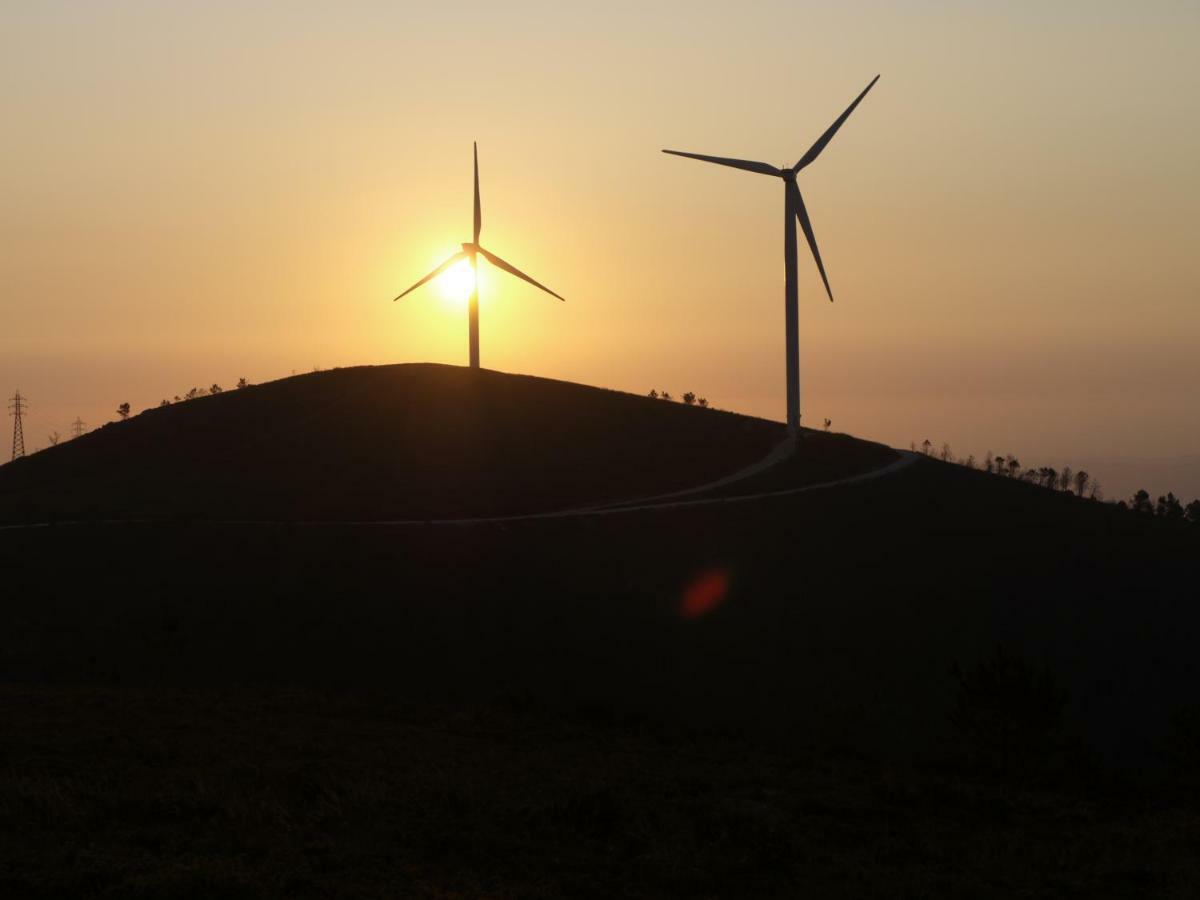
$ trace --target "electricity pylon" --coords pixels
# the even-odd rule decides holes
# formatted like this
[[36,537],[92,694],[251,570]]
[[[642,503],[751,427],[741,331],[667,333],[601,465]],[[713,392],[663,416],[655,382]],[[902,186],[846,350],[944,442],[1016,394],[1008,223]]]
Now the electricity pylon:
[[27,411],[27,403],[18,390],[9,402],[9,409],[14,419],[14,426],[12,442],[12,460],[25,456],[25,450],[22,419],[23,413]]

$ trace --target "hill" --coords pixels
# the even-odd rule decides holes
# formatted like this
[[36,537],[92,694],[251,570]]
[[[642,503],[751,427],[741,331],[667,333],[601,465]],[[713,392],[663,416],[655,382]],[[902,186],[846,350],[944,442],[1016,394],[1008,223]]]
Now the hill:
[[[341,369],[303,375],[153,409],[0,468],[0,522],[103,519],[254,519],[277,520],[444,518],[532,513],[665,493],[717,480],[764,457],[783,437],[783,426],[764,420],[545,379],[438,365],[398,365]],[[872,466],[886,450],[848,441],[834,471]]]
[[[76,479],[95,453],[125,474],[93,496],[99,518],[152,507],[114,504],[141,470],[155,472],[169,518],[8,529],[0,537],[8,591],[0,608],[0,705],[5,717],[0,827],[20,838],[0,853],[7,894],[299,896],[796,895],[851,896],[1194,895],[1200,876],[1189,848],[1200,835],[1200,679],[1194,663],[1200,530],[924,458],[881,477],[810,490],[813,485],[893,465],[895,452],[845,436],[807,433],[797,455],[740,483],[672,504],[583,515],[453,524],[339,522],[340,512],[420,510],[429,515],[553,509],[666,492],[725,475],[759,458],[780,436],[775,424],[554,382],[433,367],[391,367],[316,374],[152,412],[4,471],[3,497],[20,496],[20,478]],[[265,521],[234,523],[222,512],[261,477],[288,505]],[[184,460],[225,473],[172,495],[170,476]],[[395,474],[377,443],[429,463],[424,488],[407,468]],[[353,466],[392,477],[380,503]],[[487,432],[463,417],[462,391],[475,398]],[[338,507],[334,488],[309,484],[319,476],[342,484],[355,503]],[[186,458],[180,428],[199,439],[205,455]],[[255,431],[229,452],[233,420]],[[339,448],[323,438],[338,422],[349,435]]]
[[[383,684],[436,696],[528,695],[550,703],[588,697],[651,715],[772,730],[788,720],[767,711],[781,701],[831,715],[874,682],[872,705],[887,696],[913,720],[878,739],[858,734],[851,743],[932,746],[944,728],[951,662],[976,660],[1002,644],[1054,665],[1056,678],[1070,684],[1076,724],[1109,759],[1147,759],[1164,740],[1171,715],[1195,687],[1187,648],[1200,623],[1192,604],[1200,530],[924,458],[885,477],[812,492],[804,488],[888,468],[896,452],[845,436],[808,432],[795,456],[738,482],[671,504],[633,511],[440,527],[422,521],[559,510],[662,494],[715,480],[760,459],[782,435],[776,423],[542,379],[438,366],[390,366],[317,373],[151,411],[0,470],[0,499],[40,521],[81,520],[76,526],[6,533],[4,556],[18,600],[8,605],[6,668],[19,677],[154,679],[198,684],[261,679],[311,684]],[[159,633],[157,609],[187,637],[187,645],[130,642],[132,621]],[[693,581],[713,575],[719,596],[696,618],[680,604]],[[104,596],[103,605],[79,604],[83,596]]]

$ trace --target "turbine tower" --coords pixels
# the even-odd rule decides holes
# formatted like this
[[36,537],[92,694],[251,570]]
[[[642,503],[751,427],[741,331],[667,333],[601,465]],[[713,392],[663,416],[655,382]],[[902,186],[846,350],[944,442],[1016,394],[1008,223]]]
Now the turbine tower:
[[481,227],[481,211],[477,143],[473,145],[474,165],[474,226],[472,242],[461,244],[462,250],[452,256],[393,300],[398,300],[434,278],[462,259],[469,260],[472,272],[472,286],[469,301],[469,364],[472,369],[480,368],[479,340],[478,279],[478,257],[482,256],[492,264],[540,289],[562,301],[566,299],[482,247],[479,242]]
[[705,161],[783,179],[785,199],[784,251],[785,263],[785,336],[787,403],[787,423],[790,434],[798,434],[800,422],[799,389],[799,372],[797,254],[796,224],[798,220],[811,251],[831,302],[833,297],[817,245],[811,222],[796,181],[799,172],[815,161],[842,125],[878,80],[878,74],[843,113],[793,166],[778,168],[766,163],[704,155],[664,149],[664,153]]

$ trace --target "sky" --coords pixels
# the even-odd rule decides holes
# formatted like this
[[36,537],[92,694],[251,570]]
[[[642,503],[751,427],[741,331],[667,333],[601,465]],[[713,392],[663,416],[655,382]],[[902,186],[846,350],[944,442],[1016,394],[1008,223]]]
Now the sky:
[[92,427],[114,418],[121,401],[139,410],[198,386],[262,381],[322,367],[425,361],[466,364],[465,303],[441,282],[394,303],[390,300],[471,236],[471,141],[479,141],[485,245],[567,298],[565,305],[491,269],[481,272],[482,365],[631,391],[695,391],[718,407],[782,420],[784,413],[782,187],[776,180],[661,154],[662,147],[791,165],[878,72],[882,79],[800,181],[837,302],[829,304],[806,249],[800,263],[801,402],[804,422],[904,447],[928,439],[959,454],[1014,453],[1027,465],[1086,467],[1114,498],[1139,487],[1200,497],[1200,53],[1200,5],[1192,2],[1073,2],[611,3],[193,3],[41,1],[0,11],[0,389],[27,395],[26,442],[32,450],[79,416]]

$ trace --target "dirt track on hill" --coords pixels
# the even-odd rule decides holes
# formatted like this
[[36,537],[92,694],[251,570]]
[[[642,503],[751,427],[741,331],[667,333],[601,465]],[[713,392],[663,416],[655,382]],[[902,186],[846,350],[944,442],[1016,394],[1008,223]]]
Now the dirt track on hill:
[[[462,526],[510,523],[548,519],[590,517],[751,502],[858,484],[890,475],[905,469],[921,458],[920,454],[899,450],[900,458],[881,468],[834,480],[788,488],[739,495],[700,497],[672,500],[666,498],[695,495],[730,486],[746,478],[763,474],[770,470],[757,464],[748,467],[735,475],[698,487],[656,497],[622,501],[609,505],[521,515],[438,519],[349,520],[328,520],[289,522],[274,520],[218,520],[212,524],[249,525],[294,524],[299,525],[374,526]],[[54,522],[55,527],[82,524],[97,525],[150,524],[152,520],[119,519],[95,522]],[[0,531],[50,527],[51,523],[31,523],[29,524],[0,526]],[[773,450],[768,461],[777,455]]]

